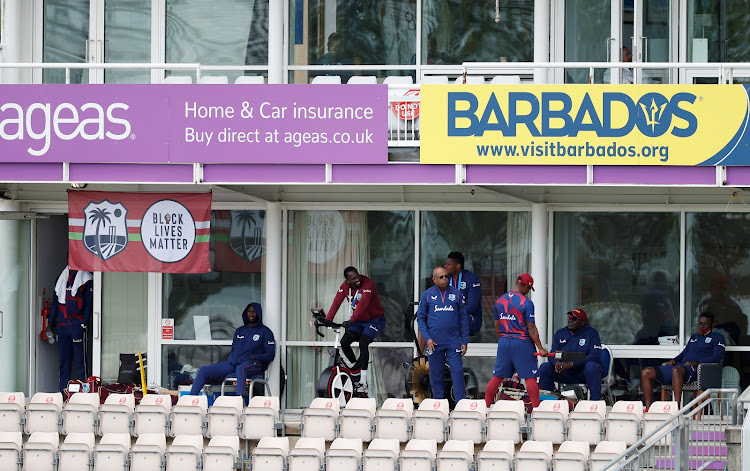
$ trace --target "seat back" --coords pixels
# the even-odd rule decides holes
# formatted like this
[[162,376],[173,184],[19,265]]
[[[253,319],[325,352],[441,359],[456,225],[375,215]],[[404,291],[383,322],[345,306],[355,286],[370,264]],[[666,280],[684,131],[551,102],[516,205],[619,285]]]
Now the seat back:
[[395,84],[402,85],[409,85],[413,84],[413,78],[410,76],[403,76],[392,75],[385,77],[383,83],[388,85],[392,84],[397,85]]
[[94,465],[94,471],[125,471],[131,444],[131,437],[129,433],[105,433],[102,437],[99,443],[95,446],[93,455]]
[[609,464],[612,460],[624,452],[627,448],[626,443],[621,441],[603,441],[596,445],[595,451],[590,454],[589,469],[591,471],[599,471]]
[[564,442],[569,409],[568,401],[564,400],[545,400],[540,403],[540,406],[533,410],[531,416],[531,439],[538,441],[550,441],[558,444]]
[[23,447],[22,458],[24,471],[52,471],[59,446],[59,436],[57,432],[33,432]]
[[361,459],[363,449],[362,440],[358,439],[338,438],[334,440],[326,454],[326,471],[359,471]]
[[125,433],[130,434],[130,424],[135,406],[135,398],[133,394],[110,394],[106,399],[104,404],[100,406],[99,415],[98,434],[103,436],[109,433]]
[[188,75],[171,75],[164,78],[164,84],[192,84],[192,77]]
[[437,471],[471,471],[474,460],[474,442],[470,440],[448,440],[445,444],[437,457]]
[[325,453],[325,440],[322,438],[303,437],[298,439],[288,458],[289,471],[316,471],[323,469]]
[[[485,84],[486,82],[484,77],[479,75],[467,75],[465,85],[474,85]],[[454,84],[464,84],[464,76],[459,76],[454,80]]]
[[518,75],[496,75],[491,79],[490,83],[494,85],[495,84],[502,84],[506,85],[513,84],[511,85],[521,84],[521,77]]
[[17,471],[20,467],[20,462],[23,439],[22,431],[18,430],[13,432],[4,431],[0,431],[0,469],[12,471]]
[[263,76],[251,76],[241,75],[236,78],[234,84],[265,84],[265,80]]
[[449,83],[449,79],[447,75],[426,75],[422,77],[420,82],[422,85],[427,84],[443,84],[447,85]]
[[331,76],[324,75],[320,75],[312,78],[311,84],[341,84],[341,76],[335,75],[329,75]]
[[621,413],[634,414],[638,421],[642,420],[643,412],[643,403],[640,401],[625,401],[621,400],[614,403],[610,412],[613,413]]
[[[678,402],[674,401],[655,401],[650,405],[648,412],[644,412],[642,426],[642,436],[644,437],[651,433],[668,420],[677,414],[680,408]],[[672,444],[672,434],[670,433],[661,438],[659,443],[666,446]]]
[[482,450],[477,454],[476,467],[476,471],[510,471],[512,466],[514,455],[515,457],[515,445],[513,440],[488,440],[485,444]]
[[250,399],[248,407],[243,410],[241,418],[241,429],[240,436],[244,439],[260,439],[264,437],[272,437],[277,435],[277,424],[280,424],[279,415],[280,407],[279,398],[274,396],[255,396]]
[[62,414],[62,434],[77,433],[95,433],[95,424],[99,409],[100,398],[98,394],[94,393],[75,393],[63,407]]
[[213,405],[208,410],[206,418],[206,436],[210,438],[216,436],[239,436],[240,419],[244,403],[242,396],[220,396],[215,400]]
[[167,449],[165,455],[166,467],[166,471],[198,471],[203,450],[203,435],[180,435],[175,437],[172,443]]
[[8,392],[4,393],[0,393],[0,432],[22,432],[22,421],[25,411],[25,396],[23,392]]
[[[275,419],[278,420],[279,416],[280,406],[280,402],[279,397],[275,396],[253,396],[249,402],[248,407],[263,408],[272,411]],[[338,402],[335,407],[338,412]],[[324,401],[320,401],[319,403],[324,403]],[[317,402],[314,399],[313,403]],[[323,399],[322,397],[317,399]]]
[[251,468],[255,471],[272,471],[284,469],[289,451],[289,439],[286,437],[264,437],[259,442],[257,446],[253,451],[251,457]]
[[204,449],[202,460],[203,471],[232,471],[237,463],[239,454],[240,440],[238,436],[222,436],[218,435],[213,437]]
[[301,423],[303,437],[318,437],[323,438],[328,441],[333,441],[336,437],[336,427],[338,424],[338,419],[340,406],[338,400],[331,398],[314,398],[309,407],[303,411]]
[[209,75],[207,76],[201,76],[198,82],[200,84],[228,84],[228,76],[219,76]]
[[548,471],[552,457],[553,447],[551,441],[525,441],[516,455],[515,460],[515,471]]
[[88,469],[95,442],[94,431],[84,433],[69,433],[66,437],[63,444],[59,446],[58,455],[58,471],[76,471]]
[[166,447],[166,437],[164,433],[144,433],[139,435],[135,444],[131,449],[130,456],[130,469],[136,469],[139,471],[157,471],[162,469]]
[[390,398],[385,400],[381,408],[377,411],[375,421],[375,437],[382,439],[397,439],[401,442],[405,442],[409,440],[409,430],[411,426],[411,420],[413,412],[413,402],[409,400]]
[[155,434],[166,433],[172,406],[171,397],[167,395],[161,395],[149,394],[144,396],[140,403],[135,409],[133,416],[134,420],[133,435],[137,437],[143,434]]
[[355,75],[348,78],[347,84],[377,84],[377,76],[359,76]]
[[522,430],[525,426],[525,406],[522,400],[497,400],[493,405],[488,415],[486,437],[487,440],[494,440],[512,438],[515,443],[520,443]]
[[63,403],[62,393],[35,393],[26,409],[26,413],[25,434],[32,434],[35,432],[51,432],[58,433],[59,427],[60,415]]
[[597,444],[601,440],[604,421],[606,414],[606,403],[603,401],[580,401],[577,403],[574,411],[570,413],[568,421],[568,440],[575,441],[585,441],[591,444]]
[[368,442],[373,439],[373,428],[374,418],[376,411],[376,400],[373,398],[351,398],[339,415],[339,424],[340,430],[339,435],[343,438],[348,438],[359,439],[363,441]]
[[445,437],[449,408],[447,399],[423,399],[418,409],[412,417],[412,422],[413,438],[430,440],[434,439],[439,443],[445,442]]
[[629,445],[633,444],[638,438],[643,412],[643,405],[641,401],[619,401],[614,404],[605,421],[606,426],[605,439],[609,441],[622,441]]
[[462,399],[456,405],[454,411],[450,412],[449,427],[451,440],[470,440],[476,443],[480,443],[484,441],[485,424],[487,413],[487,409],[484,400],[468,399]]
[[397,466],[400,448],[399,439],[375,439],[369,444],[368,449],[364,451],[363,458],[363,471],[394,471]]
[[401,452],[400,461],[400,469],[412,471],[432,471],[435,461],[437,453],[437,443],[435,440],[413,439],[406,444],[405,449]]
[[589,458],[589,446],[588,442],[574,441],[565,441],[559,447],[553,458],[553,468],[557,471],[585,471]]
[[179,397],[178,402],[172,410],[170,416],[170,435],[174,437],[181,435],[202,435],[203,433],[208,404],[207,396],[203,395],[187,395]]

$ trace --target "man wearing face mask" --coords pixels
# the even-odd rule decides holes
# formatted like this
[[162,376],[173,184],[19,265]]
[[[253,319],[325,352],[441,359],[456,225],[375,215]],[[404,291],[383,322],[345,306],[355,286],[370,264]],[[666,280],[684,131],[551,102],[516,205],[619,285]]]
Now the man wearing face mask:
[[601,400],[601,379],[602,375],[600,335],[596,329],[588,325],[587,316],[583,309],[578,308],[568,312],[568,319],[567,326],[558,330],[555,334],[551,350],[555,352],[580,352],[586,355],[585,361],[563,361],[548,357],[548,362],[539,366],[539,384],[542,389],[550,391],[554,390],[554,383],[573,384],[586,383],[590,393],[590,400],[595,401]]
[[[235,374],[237,379],[237,395],[243,396],[246,379],[263,379],[266,370],[275,357],[275,341],[272,331],[262,323],[262,308],[259,303],[254,302],[247,305],[242,314],[243,325],[235,331],[230,354],[227,361],[220,362],[200,368],[195,379],[190,392],[191,395],[198,395],[206,382],[222,380],[226,377]],[[263,394],[263,385],[256,385],[253,395]]]
[[653,399],[653,382],[657,381],[664,385],[672,385],[675,400],[680,402],[683,385],[695,380],[697,376],[697,366],[701,363],[722,363],[726,345],[725,338],[720,334],[713,331],[714,316],[709,311],[701,314],[698,320],[698,333],[692,335],[685,348],[678,356],[659,367],[651,367],[643,369],[641,373],[641,386],[643,391],[645,405],[647,409],[651,406]]

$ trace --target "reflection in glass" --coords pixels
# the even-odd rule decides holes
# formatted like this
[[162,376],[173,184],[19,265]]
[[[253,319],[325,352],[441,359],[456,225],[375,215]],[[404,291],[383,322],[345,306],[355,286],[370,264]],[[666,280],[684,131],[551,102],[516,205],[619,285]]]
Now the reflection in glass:
[[[612,1],[608,0],[566,0],[565,5],[565,62],[607,62],[607,40],[610,36],[611,12]],[[589,69],[565,69],[565,83],[589,83]],[[603,74],[606,69],[595,69],[594,83],[603,83]]]
[[482,331],[471,337],[470,342],[497,343],[494,330],[493,306],[498,297],[509,290],[507,279],[514,279],[520,274],[528,271],[530,266],[531,227],[531,217],[529,212],[472,212],[426,211],[421,213],[422,225],[421,231],[420,290],[424,290],[431,281],[432,268],[443,265],[449,252],[454,251],[462,252],[466,261],[465,269],[474,272],[479,278],[482,285],[482,309],[484,318]]
[[[86,42],[89,38],[89,20],[90,0],[44,0],[43,51],[43,62],[52,62],[83,63],[87,62],[86,53]],[[65,69],[43,69],[43,83],[65,83]],[[70,69],[70,83],[89,83],[89,71],[81,69]]]
[[422,64],[460,64],[465,61],[477,61],[496,62],[501,61],[516,62],[533,61],[534,29],[533,3],[521,0],[503,0],[499,1],[500,11],[500,23],[495,23],[495,3],[483,0],[424,0],[423,5],[422,48]]
[[[231,0],[216,0],[209,2],[201,0],[166,0],[166,61],[172,63],[199,63],[209,65],[266,65],[268,61],[268,0],[253,0],[249,1]],[[221,72],[206,72],[215,75],[228,75],[230,83],[243,72]],[[173,75],[184,75],[184,72],[174,71]],[[259,72],[247,72],[248,75],[257,75]]]
[[747,13],[750,9],[750,0],[688,0],[688,62],[750,62],[750,17]]
[[180,386],[191,385],[200,367],[227,360],[231,349],[231,345],[205,345],[201,346],[189,345],[164,345],[162,349],[162,385],[167,388],[175,390]]
[[[350,265],[356,267],[360,273],[373,279],[386,312],[387,322],[386,328],[374,341],[412,341],[408,323],[414,310],[408,303],[412,300],[414,245],[414,231],[413,212],[403,211],[332,211],[295,211],[289,213],[289,294],[287,331],[289,340],[312,340],[309,322],[311,308],[320,307],[326,310],[330,307],[337,290],[343,281],[343,269]],[[335,319],[339,322],[344,321],[345,309],[341,307]],[[326,340],[334,340],[330,333]]]
[[[105,62],[120,63],[147,63],[151,61],[150,37],[151,33],[151,0],[119,0],[119,1],[104,1],[105,29],[104,57]],[[105,83],[150,83],[151,79],[149,70],[105,70]]]
[[107,383],[116,382],[119,375],[120,361],[119,357],[120,353],[136,354],[140,351],[146,353],[148,342],[148,273],[131,273],[103,272],[102,277],[101,366],[101,378]]
[[265,246],[264,224],[265,212],[254,210],[234,210],[230,211],[212,211],[210,243],[212,272],[200,274],[163,274],[163,318],[174,318],[174,340],[231,340],[235,329],[242,325],[242,313],[248,303],[253,301],[263,303],[262,275],[264,271],[263,251]]
[[659,344],[659,337],[677,335],[679,304],[679,215],[675,213],[569,213],[559,212],[555,214],[553,331],[565,326],[567,321],[566,312],[575,307],[581,307],[586,311],[590,325],[599,331],[602,342],[610,345],[637,344]]

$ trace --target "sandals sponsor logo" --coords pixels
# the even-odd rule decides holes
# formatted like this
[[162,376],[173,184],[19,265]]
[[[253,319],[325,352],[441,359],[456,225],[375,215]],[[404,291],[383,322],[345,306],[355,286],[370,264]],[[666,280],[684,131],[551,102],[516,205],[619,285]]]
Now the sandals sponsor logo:
[[32,143],[26,150],[30,155],[38,157],[45,156],[52,145],[53,138],[67,141],[79,138],[89,141],[108,139],[118,141],[136,137],[131,134],[131,124],[124,116],[130,105],[118,102],[112,103],[105,108],[97,103],[85,103],[79,107],[66,102],[55,105],[48,103],[32,103],[25,108],[16,103],[6,103],[0,106],[0,139],[8,141],[31,139]]

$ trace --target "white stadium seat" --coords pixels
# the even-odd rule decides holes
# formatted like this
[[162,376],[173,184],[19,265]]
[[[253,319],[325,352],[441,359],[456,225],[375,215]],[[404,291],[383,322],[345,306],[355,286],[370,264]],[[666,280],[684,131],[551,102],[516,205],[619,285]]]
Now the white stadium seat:
[[187,75],[171,75],[164,78],[164,84],[192,84],[192,77]]
[[175,437],[171,444],[167,447],[165,455],[166,467],[166,471],[198,471],[200,465],[203,448],[203,436],[202,435],[179,435]]
[[589,469],[591,471],[599,471],[627,449],[625,442],[619,441],[603,441],[596,445],[595,451],[590,454]]
[[[678,402],[674,401],[654,401],[651,405],[648,411],[643,414],[642,427],[642,436],[645,437],[661,425],[662,423],[676,415],[680,408]],[[659,441],[660,445],[668,446],[672,444],[672,435],[669,433]]]
[[326,454],[326,471],[359,471],[363,449],[363,444],[362,440],[353,438],[338,438],[334,440]]
[[472,471],[474,460],[474,442],[471,440],[450,440],[445,443],[442,449],[438,454],[436,460],[437,464],[436,471]]
[[488,414],[486,429],[487,427],[486,438],[488,441],[495,440],[513,439],[514,443],[520,443],[522,439],[522,432],[525,427],[525,406],[522,400],[500,400],[494,403]]
[[559,447],[553,458],[553,467],[555,471],[586,471],[589,458],[589,443],[584,441],[565,441]]
[[425,75],[420,82],[422,85],[427,84],[443,84],[447,85],[449,83],[449,79],[447,75]]
[[20,469],[23,436],[21,431],[15,431],[11,432],[0,432],[0,470],[16,471]]
[[133,435],[138,438],[141,434],[166,434],[172,405],[171,396],[167,395],[146,394],[142,399],[140,403],[135,409],[133,416],[134,420]]
[[303,437],[298,439],[294,447],[288,455],[288,465],[289,471],[318,471],[323,469],[325,456],[325,440],[319,437],[313,438],[307,438]]
[[476,471],[510,471],[512,466],[515,455],[515,445],[514,440],[488,440],[483,449],[477,454],[476,463]]
[[515,460],[515,471],[548,471],[553,454],[553,446],[551,441],[527,441],[522,444],[520,450],[516,453]]
[[22,457],[23,465],[22,467],[23,471],[53,471],[57,463],[56,455],[59,444],[59,436],[57,432],[34,432],[23,446]]
[[392,75],[385,77],[385,78],[383,83],[389,85],[413,85],[413,78],[409,75],[405,76]]
[[[483,76],[475,75],[466,75],[466,85],[471,85],[486,84],[485,80]],[[454,84],[458,84],[459,85],[464,84],[464,79],[462,75],[460,75],[454,80]]]
[[364,451],[362,461],[362,471],[396,471],[398,465],[398,461],[400,446],[398,439],[393,438],[391,439],[375,439],[369,444],[368,449]]
[[27,435],[36,432],[51,432],[58,433],[63,402],[62,393],[37,393],[32,397],[31,401],[26,408],[25,421],[25,432]]
[[131,434],[131,423],[133,419],[133,414],[135,406],[135,398],[133,394],[110,394],[106,399],[104,404],[100,405],[98,416],[98,434],[103,436],[109,433],[114,433],[119,434],[124,433]]
[[277,430],[281,428],[280,415],[280,402],[278,397],[274,396],[255,396],[250,399],[248,406],[244,408],[241,418],[242,423],[241,434],[241,438],[245,439],[258,440],[265,437],[275,437],[277,434]]
[[244,399],[240,396],[218,396],[208,411],[206,417],[206,437],[210,438],[214,436],[239,436],[240,426],[240,418],[244,404]]
[[141,471],[162,471],[164,462],[164,453],[166,449],[166,437],[164,433],[144,433],[137,437],[136,444],[132,446],[130,453],[130,469]]
[[308,408],[304,409],[300,425],[302,437],[318,437],[323,438],[327,441],[332,441],[337,437],[338,419],[340,406],[338,399],[326,398],[314,398]]
[[241,75],[236,78],[234,82],[236,84],[265,84],[265,80],[263,76],[251,76]]
[[251,457],[251,469],[254,471],[275,471],[284,469],[286,465],[287,456],[289,452],[289,441],[288,437],[265,437],[260,440],[258,444],[252,452]]
[[377,84],[377,76],[360,76],[354,75],[348,79],[347,84]]
[[23,423],[25,411],[25,396],[23,392],[10,392],[8,393],[0,393],[0,432],[23,432]]
[[370,442],[373,438],[374,418],[376,411],[376,400],[373,398],[351,398],[339,415],[339,436],[343,438],[357,438],[365,442]]
[[70,433],[95,433],[100,400],[98,394],[94,393],[76,393],[70,397],[69,401],[63,406],[62,413],[62,433],[66,435]]
[[401,442],[407,442],[410,437],[412,414],[413,416],[413,402],[410,400],[391,398],[387,398],[384,402],[382,406],[376,413],[375,420],[375,438],[386,439],[393,438],[397,439]]
[[518,75],[497,75],[492,78],[490,83],[494,85],[495,84],[511,84],[515,85],[517,84],[521,84],[521,77]]
[[484,442],[485,434],[485,424],[487,416],[487,410],[484,400],[470,399],[462,399],[456,405],[449,417],[450,440],[470,440],[477,444]]
[[532,411],[531,418],[531,440],[540,441],[550,441],[556,444],[562,443],[565,439],[566,433],[566,427],[569,411],[569,404],[567,400],[543,400],[539,406]]
[[437,443],[441,443],[445,441],[448,421],[448,415],[449,407],[447,399],[423,399],[418,409],[412,416],[412,434],[413,438],[425,440],[435,439]]
[[605,401],[593,401],[581,400],[576,405],[574,411],[570,412],[568,420],[568,440],[575,441],[586,441],[593,445],[597,444],[602,439],[604,422],[606,415],[606,405]]
[[208,405],[208,398],[204,395],[193,396],[189,395],[184,395],[179,398],[177,403],[172,409],[170,415],[170,436],[175,437],[179,435],[203,435]]
[[605,439],[609,441],[622,441],[629,445],[631,445],[637,441],[640,431],[640,425],[643,414],[643,403],[640,401],[617,401],[612,407],[605,420]]
[[61,444],[58,450],[58,471],[75,471],[88,470],[95,444],[95,436],[92,430],[91,432],[79,433],[74,432],[67,435],[63,444]]
[[228,84],[228,76],[217,76],[209,75],[207,76],[201,76],[198,82],[200,84]]
[[103,435],[100,441],[95,447],[93,453],[94,471],[125,471],[127,466],[131,443],[131,437],[129,433],[108,433]]
[[320,75],[312,78],[311,84],[341,84],[341,76],[335,75]]
[[430,440],[412,439],[406,444],[405,448],[401,453],[399,460],[399,465],[401,470],[418,471],[432,471],[434,467],[437,451],[437,443],[435,439]]
[[220,436],[218,435],[211,438],[208,444],[204,449],[202,459],[202,466],[203,471],[232,471],[238,467],[239,459],[239,450],[240,444],[238,436]]

